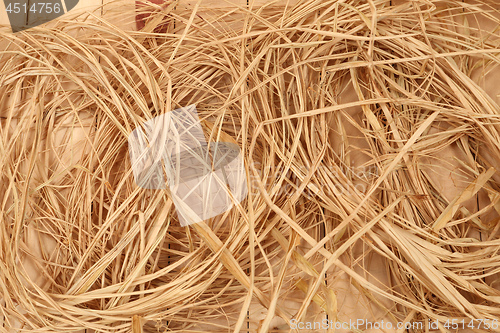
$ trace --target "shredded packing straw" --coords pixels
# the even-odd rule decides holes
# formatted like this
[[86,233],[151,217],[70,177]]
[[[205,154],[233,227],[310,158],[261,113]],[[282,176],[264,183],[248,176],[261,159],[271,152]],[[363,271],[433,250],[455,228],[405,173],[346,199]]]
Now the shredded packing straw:
[[[82,330],[105,332],[258,332],[277,331],[324,320],[341,324],[361,319],[372,322],[438,323],[443,331],[447,320],[455,319],[483,330],[477,318],[492,322],[500,317],[500,172],[500,117],[498,81],[500,9],[495,2],[409,1],[304,0],[296,4],[222,8],[169,4],[144,7],[150,18],[141,31],[123,30],[113,19],[135,18],[134,10],[119,3],[106,6],[102,18],[94,15],[62,19],[18,33],[0,32],[0,145],[1,167],[0,282],[2,331],[55,332]],[[192,127],[199,144],[181,146],[176,139],[155,141],[166,131],[147,132],[148,123],[195,105]],[[175,200],[175,183],[188,166],[202,166],[188,180],[218,175],[201,189],[216,187],[213,193],[225,193],[223,205],[215,209],[201,194],[191,201]],[[234,161],[233,178],[221,174]],[[180,163],[180,156],[194,158],[193,162]],[[220,145],[226,161],[216,157]],[[363,333],[367,325],[350,330]],[[135,156],[129,142],[138,144]],[[423,332],[416,325],[407,332]],[[170,144],[168,153],[159,144]]]

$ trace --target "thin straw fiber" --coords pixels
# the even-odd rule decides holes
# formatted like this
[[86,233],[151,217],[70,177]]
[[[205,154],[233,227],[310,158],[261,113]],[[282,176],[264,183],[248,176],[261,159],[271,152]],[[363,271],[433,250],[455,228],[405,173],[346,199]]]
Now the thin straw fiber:
[[[136,9],[121,2],[109,3],[94,13],[76,14],[16,33],[0,31],[0,218],[0,331],[10,332],[286,332],[303,327],[302,332],[456,332],[451,323],[454,318],[459,331],[500,331],[500,117],[498,77],[500,58],[500,8],[496,2],[352,0],[304,0],[297,3],[269,3],[216,7],[198,3],[143,4],[139,8],[144,27],[134,31]],[[189,224],[195,204],[181,207],[170,186],[139,186],[128,141],[155,118],[194,104],[206,153],[221,142],[232,148],[241,161],[246,193],[229,196],[231,204],[203,221]],[[164,158],[155,160],[161,182],[178,175],[180,162],[169,167]],[[219,190],[230,187],[215,176]],[[172,144],[172,153],[182,153],[181,145]],[[141,150],[155,143],[143,141]]]

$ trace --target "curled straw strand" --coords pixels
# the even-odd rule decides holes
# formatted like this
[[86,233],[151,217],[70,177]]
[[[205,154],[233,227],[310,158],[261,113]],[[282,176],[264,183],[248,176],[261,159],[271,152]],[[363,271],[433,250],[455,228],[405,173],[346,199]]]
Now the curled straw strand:
[[[198,330],[221,332],[246,329],[266,332],[275,326],[287,330],[292,318],[303,320],[323,314],[338,322],[353,316],[343,304],[356,293],[369,304],[367,311],[377,318],[423,322],[453,318],[497,319],[500,315],[499,217],[500,109],[489,83],[500,60],[498,31],[500,11],[488,3],[469,4],[451,1],[423,0],[391,5],[389,0],[356,1],[304,0],[295,5],[221,9],[169,5],[140,7],[150,18],[140,32],[120,28],[115,19],[135,16],[134,10],[117,3],[106,6],[103,17],[82,15],[17,33],[0,32],[0,129],[1,169],[0,280],[2,330],[13,328],[31,332],[89,329],[106,332],[169,330],[179,332]],[[127,150],[128,133],[151,117],[195,103],[211,141],[231,138],[241,146],[247,168],[249,194],[246,200],[220,217],[182,229],[167,191],[139,189],[134,182]],[[476,23],[479,17],[498,28],[485,32]]]

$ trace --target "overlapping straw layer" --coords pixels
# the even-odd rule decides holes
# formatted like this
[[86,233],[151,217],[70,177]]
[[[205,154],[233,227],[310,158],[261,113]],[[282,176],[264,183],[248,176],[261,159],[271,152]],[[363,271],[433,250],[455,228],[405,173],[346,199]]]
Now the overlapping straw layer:
[[[0,265],[1,331],[48,332],[76,331],[133,332],[247,332],[289,331],[294,322],[327,320],[342,323],[354,319],[418,322],[499,318],[500,314],[500,110],[497,97],[499,53],[498,27],[500,11],[496,4],[470,4],[454,1],[415,1],[391,4],[388,0],[359,1],[309,0],[293,5],[246,6],[218,9],[176,4],[144,6],[152,15],[142,31],[125,31],[111,23],[115,17],[105,7],[103,18],[81,16],[14,34],[2,32],[0,38],[4,51],[0,52],[1,182]],[[181,228],[168,191],[139,189],[134,180],[126,142],[131,131],[153,117],[195,103],[210,141],[233,140],[242,148],[250,192],[243,202],[215,219]],[[119,13],[121,18],[134,16],[132,7]],[[423,332],[417,325],[407,332]]]

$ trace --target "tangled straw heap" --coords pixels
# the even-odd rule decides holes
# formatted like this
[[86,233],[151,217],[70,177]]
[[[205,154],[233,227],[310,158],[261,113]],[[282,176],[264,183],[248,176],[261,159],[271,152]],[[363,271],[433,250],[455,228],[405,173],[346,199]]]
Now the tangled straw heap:
[[[483,27],[498,27],[500,12],[497,5],[427,0],[391,4],[389,0],[303,0],[296,5],[270,4],[263,7],[206,8],[173,3],[144,7],[150,18],[141,31],[127,31],[111,23],[116,16],[105,9],[103,18],[81,16],[14,34],[0,33],[0,133],[1,165],[0,283],[2,332],[16,327],[28,332],[59,332],[86,328],[101,332],[155,331],[190,332],[288,331],[292,320],[345,322],[358,319],[417,322],[498,318],[500,314],[500,132],[500,116],[494,71],[500,62],[498,30]],[[128,134],[150,118],[195,103],[209,141],[236,141],[244,156],[250,193],[242,203],[212,220],[181,228],[168,191],[140,189],[134,181],[127,146]],[[119,12],[121,17],[134,17],[133,7]]]

